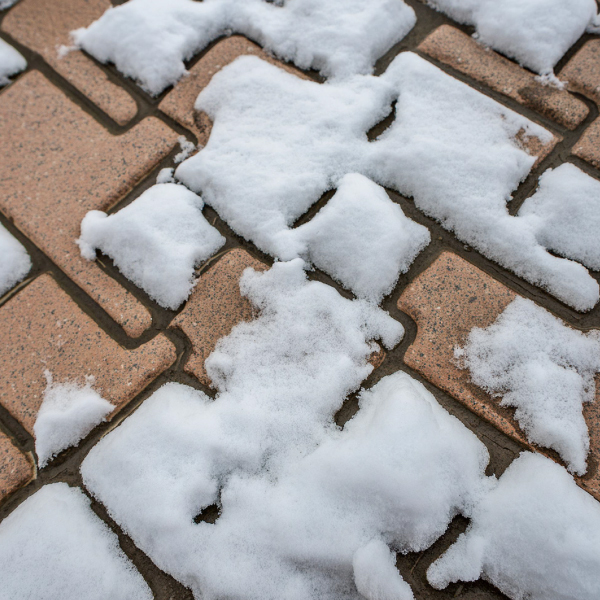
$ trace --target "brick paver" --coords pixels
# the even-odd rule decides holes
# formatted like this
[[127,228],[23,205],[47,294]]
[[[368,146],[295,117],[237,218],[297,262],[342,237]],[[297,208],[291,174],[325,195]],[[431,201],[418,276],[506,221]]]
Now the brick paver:
[[55,383],[75,381],[83,385],[86,376],[93,376],[95,380],[94,389],[118,408],[108,417],[111,418],[175,360],[175,350],[173,345],[162,333],[135,350],[126,350],[109,337],[93,320],[80,309],[58,285],[50,275],[45,274],[39,277],[0,308],[0,371],[3,376],[0,380],[0,402],[21,424],[31,434],[46,385],[45,370],[50,372]]
[[487,86],[491,89],[504,95],[570,129],[575,129],[586,117],[589,111],[585,103],[563,90],[540,83],[535,79],[535,75],[495,52],[476,42],[472,37],[449,25],[443,25],[430,34],[418,47],[420,51]]
[[70,31],[88,25],[102,15],[111,5],[110,0],[22,0],[3,20],[2,29],[20,43],[41,54],[44,60],[119,124],[125,124],[137,114],[137,105],[133,98],[122,88],[112,82],[100,67],[80,51],[72,51],[65,55],[59,54],[59,48],[71,46]]
[[0,501],[10,494],[28,483],[34,477],[34,469],[33,462],[14,445],[8,436],[0,430]]
[[94,263],[82,259],[75,241],[79,236],[81,220],[90,209],[106,210],[116,202],[174,146],[178,135],[154,117],[145,119],[123,135],[114,137],[37,71],[32,71],[21,78],[0,96],[0,127],[3,142],[0,155],[5,175],[0,179],[0,209],[68,275],[95,300],[132,336],[137,337],[151,324],[151,318],[147,309]]

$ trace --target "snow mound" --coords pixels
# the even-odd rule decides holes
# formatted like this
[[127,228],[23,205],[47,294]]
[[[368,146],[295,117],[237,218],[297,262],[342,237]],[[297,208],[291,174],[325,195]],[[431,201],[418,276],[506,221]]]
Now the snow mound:
[[70,488],[65,482],[46,485],[26,500],[0,523],[0,563],[2,567],[2,598],[6,600],[22,600],[29,598],[48,600],[137,600],[151,600],[153,596],[144,580],[119,547],[118,537],[92,512],[89,499],[77,488]]
[[30,257],[24,247],[0,224],[0,296],[11,289],[14,285],[24,278],[30,270],[32,265]]
[[[4,86],[10,83],[9,76],[13,75],[23,70],[27,67],[27,63],[25,59],[16,49],[0,38],[0,87]],[[0,11],[11,4],[0,4]]]
[[348,0],[287,0],[284,4],[262,0],[205,0],[201,2],[190,0],[131,0],[125,4],[107,9],[103,16],[88,27],[72,32],[74,42],[102,62],[112,62],[126,75],[136,79],[145,90],[154,95],[177,82],[186,72],[184,62],[220,36],[234,32],[243,34],[263,45],[266,49],[304,69],[316,68],[325,76],[345,76],[371,72],[375,61],[408,33],[416,22],[414,11],[401,0]]
[[428,230],[405,216],[401,208],[391,200],[382,188],[360,174],[349,174],[342,178],[335,194],[322,210],[309,222],[296,229],[295,233],[305,243],[309,260],[358,296],[377,303],[393,289],[400,273],[406,272],[419,252],[430,242],[430,235]]
[[93,388],[94,379],[90,377],[82,387],[74,382],[53,383],[51,373],[46,371],[47,386],[44,392],[43,399],[34,424],[35,447],[40,468],[44,467],[52,458],[63,450],[78,443],[82,439],[116,407],[100,396]]
[[531,219],[538,240],[543,246],[568,258],[573,259],[596,271],[600,271],[600,240],[598,234],[600,230],[600,182],[568,162],[554,169],[549,169],[541,176],[538,189],[534,195],[525,201],[519,212],[519,217]]
[[509,467],[501,477],[496,487],[475,507],[469,528],[445,554],[431,565],[427,574],[430,584],[439,589],[455,581],[473,581],[481,577],[489,581],[514,600],[589,600],[600,596],[600,506],[596,500],[579,488],[567,472],[548,458],[529,453],[523,453]]
[[585,334],[570,328],[559,319],[529,300],[517,297],[487,329],[471,329],[465,348],[457,352],[465,367],[469,369],[473,382],[491,393],[502,396],[501,405],[516,407],[515,417],[526,433],[531,442],[556,450],[569,466],[570,470],[580,475],[586,472],[586,459],[589,449],[589,435],[582,411],[582,403],[593,401],[595,393],[594,374],[600,371],[600,332],[594,331]]
[[597,14],[597,6],[595,0],[428,0],[429,4],[444,12],[459,22],[476,26],[476,38],[483,43],[516,60],[522,65],[543,75],[551,74],[555,65],[586,30],[589,25],[594,25]]
[[207,222],[201,212],[203,205],[202,199],[182,186],[169,183],[154,185],[133,202],[116,213],[109,215],[100,211],[89,211],[81,223],[81,236],[77,242],[85,259],[94,260],[96,248],[111,257],[118,268],[126,277],[148,293],[157,303],[166,308],[175,309],[189,296],[194,285],[194,268],[212,255],[225,243],[225,238]]
[[[289,382],[288,397],[281,395],[278,424],[269,413],[255,414],[259,398],[250,387],[235,413],[225,412],[224,404],[233,392],[222,393],[213,403],[202,393],[178,384],[166,384],[92,450],[81,467],[86,486],[107,506],[111,514],[157,564],[193,590],[196,598],[292,599],[359,600],[359,593],[370,599],[410,600],[413,594],[396,569],[392,551],[418,551],[430,546],[445,530],[456,513],[470,514],[473,505],[489,486],[484,470],[489,457],[484,446],[462,423],[442,409],[422,385],[401,372],[388,377],[361,395],[361,409],[342,432],[328,425],[325,411],[314,425],[321,443],[316,446],[286,433],[304,422],[297,417],[301,408],[294,403],[294,382]],[[266,418],[271,422],[273,434],[289,448],[275,470],[268,445],[262,464],[240,454],[250,442],[261,445],[259,424]],[[221,514],[215,524],[192,522],[200,508],[218,501]]]

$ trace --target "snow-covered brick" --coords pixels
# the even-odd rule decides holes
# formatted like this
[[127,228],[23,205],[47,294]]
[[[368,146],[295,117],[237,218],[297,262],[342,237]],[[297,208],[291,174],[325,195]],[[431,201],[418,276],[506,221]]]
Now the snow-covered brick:
[[109,215],[100,211],[89,211],[81,223],[81,236],[78,241],[82,255],[89,260],[95,260],[96,248],[112,258],[115,264],[124,275],[141,288],[158,303],[165,308],[176,309],[189,295],[194,285],[194,269],[218,250],[225,242],[225,238],[207,222],[202,213],[203,203],[201,198],[181,185],[168,183],[154,185],[133,202],[116,213]]
[[[320,445],[309,444],[296,435],[290,440],[286,434],[298,423],[300,408],[290,402],[281,403],[279,423],[267,413],[259,414],[250,389],[235,413],[225,410],[233,391],[223,393],[213,402],[200,392],[177,384],[167,384],[142,405],[140,409],[94,448],[81,468],[87,486],[103,501],[112,515],[156,564],[190,587],[197,598],[302,599],[313,596],[324,600],[369,598],[403,600],[413,596],[395,567],[392,551],[408,552],[425,549],[440,536],[457,513],[470,515],[474,504],[490,487],[484,472],[489,456],[480,440],[440,406],[424,387],[402,372],[384,379],[371,390],[361,393],[361,409],[342,432],[328,425],[325,412],[314,426],[319,432]],[[274,470],[267,443],[262,442],[263,462],[243,460],[242,454],[251,438],[260,445],[260,417],[269,419],[273,434],[288,448],[278,468]],[[194,515],[204,506],[219,501],[220,515],[215,524],[193,522]],[[287,394],[295,397],[292,383]]]
[[600,182],[568,162],[554,169],[549,169],[541,176],[538,189],[534,195],[525,201],[519,212],[519,217],[531,219],[539,243],[550,250],[568,258],[573,259],[594,270],[600,271]]
[[88,27],[72,32],[75,43],[101,61],[114,63],[121,72],[135,79],[152,95],[158,94],[186,73],[184,62],[219,36],[236,32],[246,35],[285,60],[293,61],[298,67],[318,69],[324,76],[345,76],[371,72],[374,62],[410,31],[416,22],[414,11],[401,0],[328,0],[288,0],[284,3],[261,0],[205,0],[201,2],[190,0],[131,0],[125,4],[108,9],[103,16]]
[[514,600],[588,600],[600,596],[600,506],[597,501],[577,486],[571,476],[561,467],[548,458],[530,453],[523,453],[509,467],[501,477],[497,485],[474,509],[469,528],[428,570],[428,580],[436,588],[442,588],[454,581],[474,581],[481,577],[489,581]]
[[65,483],[55,483],[43,487],[14,510],[0,525],[0,564],[2,568],[2,598],[6,600],[42,599],[47,600],[136,600],[151,600],[153,596],[148,586],[121,549],[116,535],[92,511],[89,500],[78,488],[71,488]]
[[444,12],[459,22],[474,25],[476,29],[478,39],[483,43],[516,60],[521,64],[540,74],[551,74],[555,65],[588,27],[596,22],[597,6],[595,0],[428,0],[429,4]]
[[595,373],[600,372],[600,332],[592,331],[586,334],[572,329],[548,312],[529,300],[518,296],[487,329],[471,329],[465,347],[456,352],[464,367],[469,369],[472,381],[489,392],[502,397],[501,405],[515,407],[515,417],[533,443],[556,450],[575,473],[582,474],[586,471],[586,459],[589,448],[588,430],[582,412],[582,403],[593,401],[595,393]]
[[39,466],[44,467],[52,458],[63,450],[76,444],[108,415],[116,408],[101,396],[93,387],[94,379],[90,376],[84,385],[79,385],[75,382],[69,382],[57,383],[53,381],[51,373],[46,371],[47,386],[34,425],[35,446]]
[[519,139],[531,137],[546,143],[552,139],[549,132],[448,75],[415,54],[403,53],[395,59],[381,79],[395,88],[397,97],[395,122],[370,146],[371,155],[368,167],[363,173],[383,185],[397,189],[402,194],[413,196],[417,207],[453,232],[461,240],[533,284],[541,286],[566,303],[581,311],[590,310],[599,299],[599,285],[582,265],[551,255],[537,240],[529,220],[509,215],[506,204],[519,183],[526,177],[535,161],[521,146]]
[[31,260],[27,252],[20,242],[15,239],[0,223],[0,296],[12,288],[14,285],[25,277],[31,268]]
[[309,222],[296,229],[296,233],[306,245],[306,254],[313,264],[327,273],[358,296],[377,303],[392,290],[400,273],[406,273],[417,255],[430,241],[430,231],[405,216],[401,208],[390,200],[384,189],[360,174],[349,174],[342,178],[335,194],[322,210]]
[[[0,38],[0,87],[10,83],[9,76],[13,75],[22,71],[27,67],[27,62],[23,56],[12,46]],[[0,4],[0,10],[8,6]]]

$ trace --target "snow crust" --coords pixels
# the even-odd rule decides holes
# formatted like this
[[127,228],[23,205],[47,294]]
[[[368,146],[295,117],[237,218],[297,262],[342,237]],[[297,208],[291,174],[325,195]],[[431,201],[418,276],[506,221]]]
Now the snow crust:
[[63,450],[78,443],[82,439],[116,407],[100,396],[98,392],[93,389],[94,377],[89,377],[84,385],[79,385],[74,382],[54,383],[50,372],[46,371],[47,386],[44,392],[43,400],[34,424],[35,446],[39,467],[44,467],[52,458]]
[[552,73],[555,65],[588,27],[596,23],[597,7],[595,0],[428,0],[429,4],[447,14],[459,22],[476,26],[476,38],[483,43],[516,60],[522,65],[543,75]]
[[125,276],[147,292],[157,303],[166,308],[175,309],[189,296],[194,285],[194,269],[218,250],[225,242],[225,238],[207,222],[202,213],[203,203],[201,198],[181,185],[167,183],[154,185],[133,202],[116,213],[109,215],[100,211],[89,211],[81,223],[81,235],[78,241],[83,258],[94,261],[97,248],[112,258],[115,264]]
[[32,265],[31,260],[27,252],[20,242],[15,239],[0,223],[0,296],[11,289],[14,285],[24,278],[30,270]]
[[390,200],[384,189],[360,174],[348,174],[341,179],[336,193],[311,221],[297,228],[295,232],[305,244],[307,256],[312,263],[330,275],[358,296],[377,303],[392,290],[400,274],[407,271],[415,258],[431,240],[428,229],[406,217],[400,207]]
[[439,590],[454,581],[474,581],[481,576],[492,583],[513,600],[587,600],[598,597],[600,590],[600,506],[597,501],[577,486],[570,475],[561,467],[549,459],[532,453],[523,453],[509,467],[501,477],[497,485],[474,509],[468,529],[444,555],[430,566],[427,576],[430,583]]
[[519,212],[520,217],[530,219],[538,240],[543,246],[563,256],[576,260],[592,270],[600,271],[600,242],[598,232],[600,232],[600,182],[569,163],[565,163],[554,169],[549,169],[541,176],[538,189],[534,195],[525,201]]
[[[9,76],[13,75],[23,70],[27,67],[27,63],[24,57],[12,46],[2,39],[0,39],[0,87],[10,83]],[[11,5],[13,3],[4,4],[0,3],[0,10]]]
[[518,296],[487,329],[471,329],[465,348],[457,352],[465,367],[469,369],[472,381],[489,392],[502,396],[501,405],[516,407],[515,417],[531,442],[556,450],[569,466],[570,470],[580,475],[586,472],[586,459],[589,449],[588,429],[582,413],[582,403],[594,401],[595,391],[594,374],[600,371],[600,332],[594,330],[586,334],[570,328],[559,319],[529,300]]
[[288,0],[284,3],[255,0],[205,0],[201,3],[190,0],[131,0],[125,4],[107,9],[103,16],[88,27],[72,32],[74,42],[102,62],[112,62],[123,73],[137,80],[144,89],[155,96],[186,74],[185,62],[219,36],[235,32],[243,34],[259,43],[282,59],[294,62],[299,68],[319,70],[324,76],[342,77],[371,72],[376,60],[411,30],[416,21],[414,11],[401,0],[328,0]]
[[2,598],[6,600],[22,600],[29,598],[43,600],[107,600],[151,600],[153,596],[148,586],[119,547],[118,538],[92,511],[89,500],[78,488],[71,488],[65,483],[55,483],[43,487],[19,506],[0,523],[0,564],[2,568]]

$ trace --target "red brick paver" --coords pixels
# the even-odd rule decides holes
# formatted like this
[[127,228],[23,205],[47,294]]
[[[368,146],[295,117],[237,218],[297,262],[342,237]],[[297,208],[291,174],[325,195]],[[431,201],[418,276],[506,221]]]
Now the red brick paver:
[[152,322],[147,309],[94,263],[82,259],[75,241],[79,237],[81,220],[90,209],[106,210],[118,200],[168,153],[175,143],[177,135],[159,120],[149,117],[121,136],[113,136],[37,71],[32,71],[21,78],[0,96],[0,129],[3,143],[0,154],[4,175],[0,180],[0,209],[69,276],[95,300],[132,336],[139,336]]
[[0,380],[0,402],[21,424],[31,434],[47,383],[44,373],[47,369],[52,375],[54,382],[76,381],[83,384],[86,376],[93,376],[95,380],[94,388],[106,399],[118,408],[110,414],[110,419],[175,360],[175,350],[173,345],[162,333],[135,350],[126,350],[101,330],[95,322],[80,309],[48,274],[39,277],[0,308],[0,371],[3,376]]
[[88,25],[102,15],[111,5],[109,0],[23,0],[7,15],[2,24],[2,29],[19,42],[40,53],[47,63],[118,123],[125,124],[137,114],[137,105],[133,98],[122,88],[110,81],[102,69],[80,51],[73,51],[61,57],[59,53],[59,47],[71,45],[69,32]]
[[28,483],[34,477],[34,467],[32,461],[17,448],[12,442],[9,437],[0,431],[0,501],[2,501],[5,497]]

